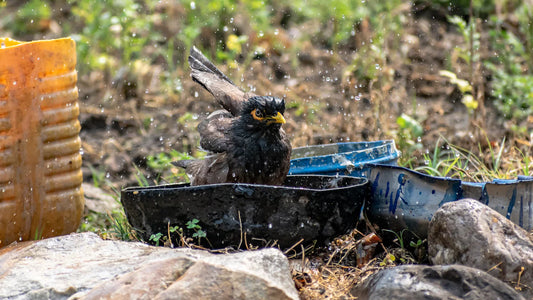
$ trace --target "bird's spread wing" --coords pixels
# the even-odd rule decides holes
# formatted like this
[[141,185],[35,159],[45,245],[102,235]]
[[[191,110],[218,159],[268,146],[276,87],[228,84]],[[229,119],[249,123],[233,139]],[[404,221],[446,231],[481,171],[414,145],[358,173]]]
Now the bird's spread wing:
[[191,76],[193,80],[200,84],[214,96],[218,102],[234,116],[238,115],[242,107],[242,103],[255,95],[251,93],[246,93],[233,84],[233,82],[226,76],[195,47],[193,45],[188,60],[191,70]]
[[217,153],[227,151],[229,140],[229,132],[233,116],[227,110],[219,110],[210,114],[206,119],[199,123],[197,128],[200,135],[200,146],[205,150]]

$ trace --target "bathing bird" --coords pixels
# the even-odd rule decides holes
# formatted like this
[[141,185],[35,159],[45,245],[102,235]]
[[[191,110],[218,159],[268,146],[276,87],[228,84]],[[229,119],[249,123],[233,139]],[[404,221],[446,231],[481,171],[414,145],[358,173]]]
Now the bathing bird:
[[197,128],[200,135],[200,146],[209,153],[204,159],[181,160],[172,163],[177,166],[185,169],[192,185],[199,185],[221,183],[247,183],[273,185],[281,185],[286,178],[290,165],[291,146],[290,141],[282,126],[286,121],[284,116],[285,110],[285,100],[277,97],[269,96],[259,96],[249,92],[245,92],[240,89],[193,45],[188,58],[192,79],[212,94],[223,109],[212,112],[207,118],[200,122]]

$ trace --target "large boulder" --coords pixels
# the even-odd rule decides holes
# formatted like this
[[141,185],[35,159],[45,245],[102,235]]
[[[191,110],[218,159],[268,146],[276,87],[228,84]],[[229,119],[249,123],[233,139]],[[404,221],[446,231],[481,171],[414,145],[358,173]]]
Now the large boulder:
[[149,246],[138,242],[105,241],[93,233],[81,233],[38,241],[21,243],[9,246],[0,250],[0,299],[191,299],[195,298],[210,299],[299,299],[290,274],[288,262],[282,252],[276,249],[267,249],[220,255],[211,254],[205,251],[186,249],[174,249]]
[[459,201],[446,203],[435,213],[429,225],[428,240],[428,252],[430,261],[434,264],[459,264],[476,268],[487,272],[493,276],[502,280],[517,288],[528,299],[533,299],[533,237],[526,231],[487,206],[474,199],[464,199]]
[[452,300],[484,300],[488,299],[517,300],[525,299],[510,287],[503,282],[480,270],[459,265],[437,266],[415,265],[404,265],[382,270],[373,274],[352,289],[351,294],[359,299],[404,299],[417,300],[430,299],[437,300],[441,299]]

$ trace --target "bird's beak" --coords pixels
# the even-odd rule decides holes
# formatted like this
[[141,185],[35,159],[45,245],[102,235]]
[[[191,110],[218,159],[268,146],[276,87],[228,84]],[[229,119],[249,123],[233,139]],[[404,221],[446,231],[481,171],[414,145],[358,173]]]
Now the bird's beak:
[[279,111],[276,116],[268,117],[268,123],[276,123],[285,124],[286,122],[285,118],[283,116]]

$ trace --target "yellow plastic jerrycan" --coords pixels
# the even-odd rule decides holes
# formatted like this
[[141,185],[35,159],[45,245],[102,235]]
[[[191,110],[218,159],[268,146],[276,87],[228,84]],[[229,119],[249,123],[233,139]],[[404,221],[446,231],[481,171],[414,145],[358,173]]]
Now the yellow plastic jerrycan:
[[83,212],[84,200],[81,185],[83,180],[81,169],[79,109],[78,102],[75,42],[70,38],[29,42],[21,42],[6,38],[0,38],[0,248],[16,241],[39,239],[73,232],[78,228]]

